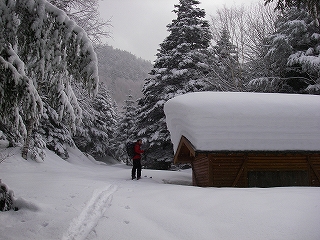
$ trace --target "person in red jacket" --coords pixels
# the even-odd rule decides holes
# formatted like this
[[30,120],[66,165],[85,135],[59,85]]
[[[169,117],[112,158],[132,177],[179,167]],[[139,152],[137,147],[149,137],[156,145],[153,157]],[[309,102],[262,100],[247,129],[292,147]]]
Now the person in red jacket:
[[134,149],[133,165],[132,170],[132,180],[136,178],[136,171],[137,173],[137,179],[138,181],[141,177],[141,167],[142,169],[141,162],[141,154],[144,153],[144,150],[141,149],[142,141],[141,139],[138,139],[135,144]]

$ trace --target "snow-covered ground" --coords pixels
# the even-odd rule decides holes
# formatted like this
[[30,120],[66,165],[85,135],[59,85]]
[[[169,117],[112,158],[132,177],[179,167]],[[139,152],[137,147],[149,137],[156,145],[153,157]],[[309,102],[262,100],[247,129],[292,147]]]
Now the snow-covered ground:
[[63,160],[47,150],[47,157],[43,163],[37,163],[31,160],[26,161],[20,157],[19,149],[5,149],[10,152],[11,156],[0,163],[0,177],[7,186],[14,191],[20,210],[16,211],[0,212],[0,240],[40,240],[61,239],[65,240],[78,239],[124,240],[143,239],[154,240],[158,239],[175,240],[213,239],[217,240],[254,239],[316,240],[320,239],[320,188],[304,187],[271,188],[265,189],[252,188],[248,189],[224,188],[202,188],[190,186],[191,180],[191,170],[177,171],[142,170],[142,180],[130,180],[130,167],[122,164],[108,165],[90,160],[82,155],[79,151],[73,150],[68,161]]

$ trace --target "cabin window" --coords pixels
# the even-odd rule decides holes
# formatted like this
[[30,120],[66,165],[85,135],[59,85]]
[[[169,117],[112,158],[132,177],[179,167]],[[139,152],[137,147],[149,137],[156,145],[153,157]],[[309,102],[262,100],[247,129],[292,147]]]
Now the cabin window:
[[308,186],[309,184],[308,172],[306,171],[249,171],[248,174],[248,186],[251,187],[275,187],[296,186]]

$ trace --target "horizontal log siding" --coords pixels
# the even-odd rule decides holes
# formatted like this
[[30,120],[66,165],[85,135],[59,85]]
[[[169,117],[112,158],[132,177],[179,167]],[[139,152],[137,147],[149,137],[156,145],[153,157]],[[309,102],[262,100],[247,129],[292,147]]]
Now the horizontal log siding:
[[206,154],[199,154],[195,159],[192,164],[193,168],[193,185],[202,187],[206,187],[210,186],[209,177],[210,179],[209,166],[208,159]]
[[[309,176],[310,186],[320,186],[319,175],[320,177],[320,154],[315,154],[309,155],[309,161],[308,158],[308,154],[298,153],[299,154],[289,153],[231,153],[209,153],[207,158],[205,154],[199,155],[196,159],[195,169],[199,186],[230,187],[236,182],[235,187],[248,187],[247,171],[307,171]],[[247,157],[247,161],[245,165],[243,164]]]
[[[228,187],[232,186],[241,168],[244,161],[244,155],[230,154],[232,155],[209,155],[210,167],[211,175],[210,184],[211,186],[220,187]],[[245,178],[244,174],[241,175],[236,186],[240,187],[244,186],[246,181]]]
[[307,156],[299,155],[295,156],[291,155],[273,155],[270,154],[266,155],[248,155],[248,160],[247,169],[248,171],[252,170],[257,171],[278,171],[285,170],[289,171],[300,170],[308,170],[308,167]]

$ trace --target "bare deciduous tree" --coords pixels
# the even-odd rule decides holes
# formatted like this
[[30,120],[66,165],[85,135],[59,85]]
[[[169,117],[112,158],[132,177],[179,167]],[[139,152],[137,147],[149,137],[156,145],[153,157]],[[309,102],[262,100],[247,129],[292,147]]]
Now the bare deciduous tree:
[[47,0],[52,4],[56,6],[66,12],[69,17],[76,22],[79,26],[83,28],[92,42],[97,44],[101,42],[101,38],[106,37],[106,38],[110,37],[110,33],[109,28],[111,25],[111,20],[106,21],[101,18],[98,10],[99,4],[99,0]]
[[220,39],[224,29],[226,29],[229,33],[231,43],[236,46],[237,54],[237,64],[233,64],[234,74],[232,77],[232,85],[227,81],[231,77],[221,72],[221,66],[210,66],[216,70],[213,76],[220,76],[213,81],[220,86],[218,87],[223,91],[227,90],[230,91],[246,91],[247,82],[254,78],[261,77],[265,75],[268,70],[268,65],[263,57],[266,52],[266,37],[275,31],[275,22],[278,15],[274,10],[274,4],[264,6],[262,2],[257,4],[252,4],[248,7],[243,5],[239,7],[233,7],[229,8],[225,7],[218,9],[215,15],[211,16],[211,29],[213,37],[213,50]]
[[239,60],[242,62],[247,62],[261,55],[262,47],[264,43],[265,37],[269,34],[274,32],[275,28],[274,24],[277,14],[273,9],[274,9],[273,5],[265,6],[261,3],[252,5],[248,9],[243,6],[230,8],[224,7],[222,9],[218,9],[216,15],[211,16],[211,29],[213,37],[213,41],[216,42],[221,38],[222,29],[227,29],[230,34],[230,40],[237,47],[239,55]]

